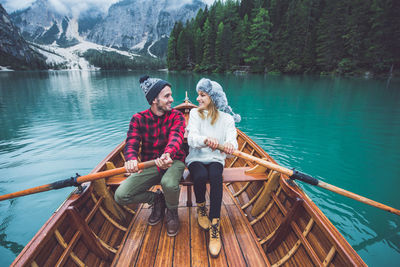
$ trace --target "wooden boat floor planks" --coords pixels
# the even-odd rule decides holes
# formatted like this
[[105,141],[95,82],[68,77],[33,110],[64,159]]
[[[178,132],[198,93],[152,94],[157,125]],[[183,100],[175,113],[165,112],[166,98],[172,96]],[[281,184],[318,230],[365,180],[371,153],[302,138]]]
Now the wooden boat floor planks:
[[[179,211],[181,227],[177,237],[167,237],[164,222],[151,227],[146,223],[151,210],[148,204],[120,206],[113,200],[113,195],[119,183],[125,179],[124,174],[86,183],[83,192],[74,191],[31,240],[13,262],[11,266],[180,266],[354,266],[366,266],[360,257],[321,211],[298,186],[284,175],[274,176],[273,171],[241,158],[233,157],[226,161],[224,172],[224,186],[223,203],[221,211],[221,235],[223,246],[219,257],[215,259],[209,256],[207,248],[209,234],[198,227],[196,207],[190,207],[195,198],[190,181],[182,182],[179,204]],[[242,131],[238,130],[238,142],[240,151],[269,161],[276,164],[274,160]],[[123,148],[125,143],[121,143],[91,172],[94,173],[124,166]],[[186,102],[175,107],[184,113],[186,120],[193,105]],[[209,204],[209,192],[206,199]],[[153,190],[160,188],[156,185]]]
[[[212,258],[207,251],[208,233],[200,228],[197,223],[196,207],[179,207],[179,211],[181,227],[179,234],[175,237],[171,238],[167,236],[164,223],[156,226],[147,226],[147,218],[150,213],[150,209],[144,208],[137,214],[136,219],[123,246],[112,265],[115,266],[131,266],[135,263],[146,266],[204,266],[209,264],[212,266],[247,266],[268,266],[264,252],[257,246],[257,242],[248,227],[246,221],[240,214],[238,207],[232,202],[229,204],[224,203],[222,207],[222,212],[221,233],[223,245],[220,257],[216,258]],[[231,195],[225,188],[225,195]]]

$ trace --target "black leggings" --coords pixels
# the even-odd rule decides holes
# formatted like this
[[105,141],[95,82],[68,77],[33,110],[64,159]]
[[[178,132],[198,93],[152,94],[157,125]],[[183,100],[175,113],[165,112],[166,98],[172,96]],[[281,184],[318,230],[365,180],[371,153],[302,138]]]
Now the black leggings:
[[208,179],[210,182],[210,212],[209,217],[211,221],[214,218],[220,218],[221,205],[222,199],[222,179],[223,165],[217,162],[213,162],[208,164],[204,164],[200,162],[193,162],[188,166],[194,185],[194,190],[196,198],[196,203],[201,203],[205,202],[206,183]]

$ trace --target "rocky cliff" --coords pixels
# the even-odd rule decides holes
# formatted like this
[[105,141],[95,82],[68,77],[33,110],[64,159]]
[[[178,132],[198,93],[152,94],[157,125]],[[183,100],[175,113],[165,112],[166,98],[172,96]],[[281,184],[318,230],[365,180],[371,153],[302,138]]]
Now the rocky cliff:
[[166,37],[168,37],[176,21],[181,21],[185,22],[194,17],[199,9],[206,7],[203,2],[196,0],[189,4],[184,4],[180,6],[172,5],[177,1],[165,0],[126,0],[111,6],[106,17],[94,27],[88,35],[88,39],[96,43],[117,48],[140,50],[150,47],[150,51],[152,45]]
[[28,43],[23,39],[18,29],[11,21],[9,16],[1,4],[0,5],[0,66],[7,67],[14,69],[45,68],[44,58],[32,49]]
[[185,21],[194,17],[199,9],[205,7],[205,3],[199,0],[188,1],[166,0],[124,0],[112,5],[106,13],[97,12],[93,11],[89,13],[76,15],[58,13],[49,0],[36,0],[31,7],[25,10],[16,12],[11,15],[13,21],[21,30],[23,37],[33,42],[41,44],[56,44],[63,48],[75,45],[83,40],[109,47],[125,50],[143,51],[153,56],[160,56],[165,55],[167,38],[176,21]]

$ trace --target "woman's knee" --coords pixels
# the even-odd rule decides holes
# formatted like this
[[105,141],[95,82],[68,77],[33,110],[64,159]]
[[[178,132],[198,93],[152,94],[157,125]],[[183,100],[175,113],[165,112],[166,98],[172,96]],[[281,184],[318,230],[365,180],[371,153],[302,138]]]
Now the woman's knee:
[[208,172],[206,168],[203,163],[198,162],[194,162],[189,165],[189,169],[192,180],[194,184],[199,184],[206,183],[208,179]]

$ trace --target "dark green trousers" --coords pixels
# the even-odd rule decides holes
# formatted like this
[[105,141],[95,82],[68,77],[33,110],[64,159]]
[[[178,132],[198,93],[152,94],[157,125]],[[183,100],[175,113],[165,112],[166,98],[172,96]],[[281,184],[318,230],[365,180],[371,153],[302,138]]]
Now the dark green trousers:
[[115,193],[115,199],[118,204],[125,205],[135,203],[146,203],[153,204],[155,193],[148,190],[154,185],[161,184],[165,197],[167,209],[176,209],[178,206],[180,190],[179,183],[185,168],[184,162],[178,160],[174,160],[172,166],[166,170],[166,171],[162,176],[158,171],[156,166],[145,169],[140,173],[134,173],[127,178],[127,179],[120,184]]

